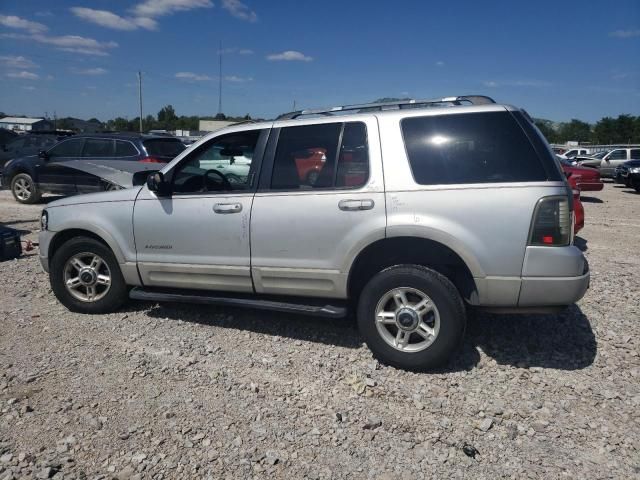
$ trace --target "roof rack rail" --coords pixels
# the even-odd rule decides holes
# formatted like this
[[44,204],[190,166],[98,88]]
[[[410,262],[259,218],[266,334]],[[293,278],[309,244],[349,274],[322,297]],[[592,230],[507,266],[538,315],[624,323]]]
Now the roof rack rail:
[[413,99],[407,100],[376,103],[360,104],[337,106],[326,109],[314,109],[300,110],[283,114],[277,117],[276,120],[296,119],[302,116],[311,115],[322,115],[331,116],[341,112],[354,111],[364,112],[390,110],[397,108],[397,109],[416,108],[424,106],[448,105],[460,105],[467,103],[474,105],[494,104],[496,103],[491,97],[480,95],[466,95],[464,96],[445,97],[434,99]]

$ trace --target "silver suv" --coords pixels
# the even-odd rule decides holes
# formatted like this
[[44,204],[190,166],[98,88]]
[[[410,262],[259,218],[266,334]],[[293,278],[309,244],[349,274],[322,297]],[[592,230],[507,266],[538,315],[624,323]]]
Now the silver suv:
[[467,306],[522,312],[568,306],[582,297],[589,286],[588,266],[580,250],[573,245],[573,197],[550,148],[524,111],[477,95],[385,104],[359,105],[290,113],[273,121],[235,125],[206,136],[149,179],[144,187],[74,197],[53,202],[41,213],[40,258],[57,298],[70,310],[88,313],[111,312],[129,298],[152,301],[175,301],[253,307],[339,317],[354,309],[362,336],[376,357],[390,365],[419,371],[445,363],[463,337]]

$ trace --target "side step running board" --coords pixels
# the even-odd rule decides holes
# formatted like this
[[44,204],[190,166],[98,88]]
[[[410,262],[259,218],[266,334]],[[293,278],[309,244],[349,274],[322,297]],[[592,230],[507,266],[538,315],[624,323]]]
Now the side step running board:
[[217,292],[207,292],[190,290],[158,289],[135,287],[130,292],[130,299],[155,302],[178,302],[236,307],[260,309],[334,318],[344,318],[347,313],[346,307],[323,304],[316,299],[306,299],[312,304],[293,303],[289,301],[281,301],[282,297],[278,297],[278,300],[238,294],[233,296]]

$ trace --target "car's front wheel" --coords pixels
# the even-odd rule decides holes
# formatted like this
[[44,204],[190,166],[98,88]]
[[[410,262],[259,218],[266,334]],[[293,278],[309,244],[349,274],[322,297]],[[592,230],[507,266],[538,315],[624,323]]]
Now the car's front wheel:
[[21,173],[14,176],[11,182],[11,191],[16,201],[25,204],[33,204],[37,202],[41,199],[41,193],[30,175],[25,173]]
[[116,310],[127,300],[127,287],[116,259],[111,250],[104,244],[92,238],[84,237],[77,237],[63,244],[53,255],[50,266],[50,281],[53,292],[61,303],[71,311],[83,313],[108,313]]
[[435,271],[419,265],[399,265],[384,270],[375,275],[367,284],[360,295],[357,314],[359,330],[376,358],[389,365],[408,370],[428,370],[446,363],[459,345],[464,333],[466,322],[466,314],[463,302],[456,288],[446,277]]

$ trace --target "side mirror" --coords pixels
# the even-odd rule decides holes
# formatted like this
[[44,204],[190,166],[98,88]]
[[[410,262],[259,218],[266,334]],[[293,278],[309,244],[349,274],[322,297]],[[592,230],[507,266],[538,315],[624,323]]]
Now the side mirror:
[[49,156],[45,150],[39,150],[38,155],[39,158],[45,161],[49,160]]
[[146,183],[149,190],[156,193],[159,196],[171,196],[171,187],[170,183],[166,181],[162,172],[154,172],[147,177]]

